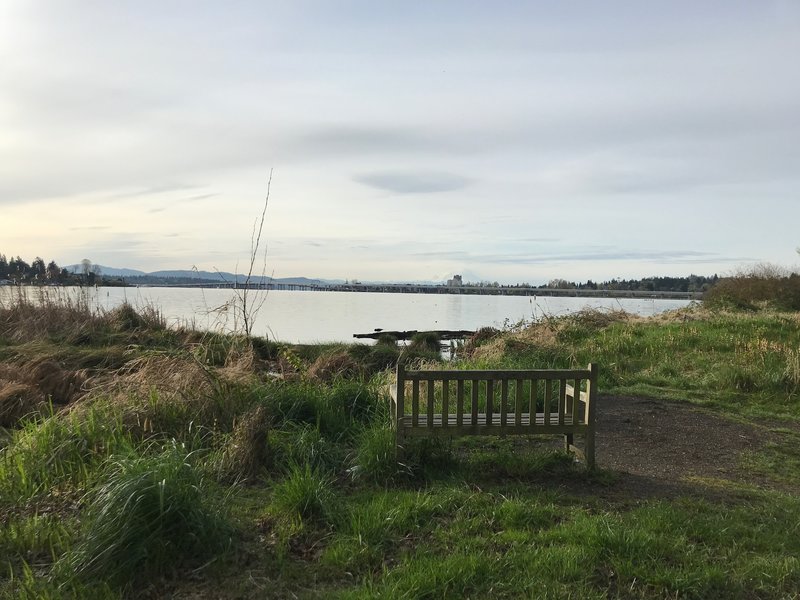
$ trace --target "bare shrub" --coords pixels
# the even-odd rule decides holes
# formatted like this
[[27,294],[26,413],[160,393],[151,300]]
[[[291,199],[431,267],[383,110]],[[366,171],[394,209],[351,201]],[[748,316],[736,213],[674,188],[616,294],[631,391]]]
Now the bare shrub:
[[763,307],[785,310],[800,310],[800,276],[776,265],[760,264],[746,270],[740,270],[732,275],[719,280],[704,296],[704,304],[715,309],[723,308],[753,310]]

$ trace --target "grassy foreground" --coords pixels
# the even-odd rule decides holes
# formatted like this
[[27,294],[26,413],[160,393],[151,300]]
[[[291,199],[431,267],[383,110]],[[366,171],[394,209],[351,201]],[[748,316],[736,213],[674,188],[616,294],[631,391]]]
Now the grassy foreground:
[[0,308],[0,597],[19,598],[220,597],[461,598],[783,598],[800,596],[800,318],[794,313],[713,313],[694,308],[649,320],[623,314],[588,312],[499,333],[484,331],[459,351],[458,367],[562,367],[599,362],[602,394],[639,395],[688,401],[737,421],[755,423],[776,433],[770,444],[748,455],[742,465],[759,485],[717,479],[697,482],[694,494],[624,496],[617,491],[624,474],[603,470],[590,473],[545,442],[487,439],[411,446],[402,465],[395,461],[384,388],[398,359],[426,364],[438,360],[429,340],[421,338],[403,352],[388,338],[375,346],[294,346],[166,327],[157,312],[124,306],[105,315],[64,302],[35,305],[19,300]]

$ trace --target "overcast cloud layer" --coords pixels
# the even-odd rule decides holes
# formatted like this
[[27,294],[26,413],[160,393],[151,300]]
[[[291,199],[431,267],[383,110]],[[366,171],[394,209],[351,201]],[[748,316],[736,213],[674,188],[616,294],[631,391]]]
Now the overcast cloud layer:
[[246,262],[253,221],[260,213],[270,169],[275,171],[268,217],[269,268],[275,275],[399,280],[444,278],[455,273],[504,282],[721,273],[754,260],[793,264],[800,239],[800,2],[430,2],[78,2],[7,0],[0,5],[0,252],[75,264],[85,257],[102,264],[146,270],[190,268],[232,270]]

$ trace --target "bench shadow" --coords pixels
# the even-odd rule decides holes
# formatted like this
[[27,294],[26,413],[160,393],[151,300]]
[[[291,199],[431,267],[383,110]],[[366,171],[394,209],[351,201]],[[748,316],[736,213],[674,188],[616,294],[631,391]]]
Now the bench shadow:
[[505,486],[527,485],[543,491],[569,496],[581,501],[597,501],[620,508],[637,505],[648,501],[693,498],[716,502],[739,503],[751,500],[762,491],[760,486],[750,486],[739,481],[724,479],[673,479],[668,477],[639,474],[601,467],[589,470],[572,455],[564,451],[560,438],[551,438],[510,436],[506,437],[486,437],[474,440],[468,438],[440,444],[432,450],[428,448],[429,456],[416,458],[428,463],[420,467],[418,485],[457,479],[470,486],[482,489],[501,489]]

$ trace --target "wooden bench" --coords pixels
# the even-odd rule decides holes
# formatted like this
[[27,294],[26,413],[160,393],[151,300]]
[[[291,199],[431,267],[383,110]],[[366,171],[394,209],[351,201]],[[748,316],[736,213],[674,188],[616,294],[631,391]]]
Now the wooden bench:
[[[586,369],[484,370],[407,370],[401,365],[397,366],[396,383],[390,386],[390,410],[397,437],[397,447],[402,448],[404,438],[440,436],[560,434],[564,436],[565,449],[574,453],[593,469],[595,464],[595,422],[594,415],[597,396],[597,364],[590,364]],[[584,437],[584,448],[580,449],[573,443],[576,434]]]

